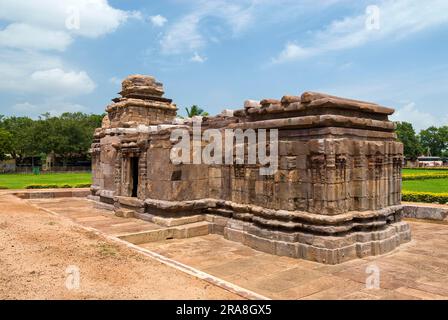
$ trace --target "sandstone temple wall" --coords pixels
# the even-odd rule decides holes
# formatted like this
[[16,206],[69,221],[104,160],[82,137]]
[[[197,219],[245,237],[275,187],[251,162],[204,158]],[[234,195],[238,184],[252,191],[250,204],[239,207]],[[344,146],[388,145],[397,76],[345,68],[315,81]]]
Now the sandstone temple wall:
[[[410,239],[409,225],[401,221],[401,168],[403,160],[403,145],[397,141],[394,124],[387,118],[395,111],[372,103],[340,98],[318,93],[306,92],[299,96],[286,96],[279,100],[246,101],[243,109],[224,112],[220,115],[201,119],[175,119],[177,109],[170,99],[163,98],[163,86],[150,76],[131,76],[123,82],[122,96],[106,108],[108,113],[101,128],[97,129],[92,147],[93,174],[92,199],[105,203],[115,210],[133,210],[135,216],[160,223],[207,220],[211,223],[211,231],[265,252],[333,264],[360,257],[388,252]],[[225,130],[235,129],[260,131],[278,129],[278,169],[273,175],[261,175],[259,164],[222,164],[173,164],[170,160],[170,152],[177,142],[169,140],[174,129],[186,129],[193,141],[194,125],[199,120],[201,124],[201,130],[216,129],[225,137]],[[191,159],[197,149],[191,148]],[[245,147],[245,160],[249,156]],[[202,141],[202,152],[206,144]]]

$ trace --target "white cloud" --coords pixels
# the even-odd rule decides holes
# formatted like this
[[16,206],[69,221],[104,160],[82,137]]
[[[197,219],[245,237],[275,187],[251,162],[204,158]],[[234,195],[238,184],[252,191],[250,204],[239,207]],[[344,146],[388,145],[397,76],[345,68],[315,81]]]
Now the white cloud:
[[65,112],[88,112],[88,108],[82,105],[74,103],[67,102],[63,100],[57,99],[50,99],[37,104],[26,102],[16,104],[11,107],[14,113],[18,115],[28,116],[32,118],[36,118],[41,115],[47,112],[54,116],[60,115]]
[[168,20],[164,16],[160,15],[150,16],[150,20],[153,25],[153,26],[158,27],[163,27]]
[[[123,23],[128,19],[132,17],[140,17],[139,12],[129,12],[113,8],[109,5],[107,0],[42,0],[38,1],[18,0],[2,0],[0,3],[0,19],[12,22],[21,22],[29,25],[52,30],[64,31],[71,34],[94,38],[114,31]],[[74,16],[79,16],[79,28],[67,28],[67,22]]]
[[396,113],[390,118],[394,121],[399,121],[412,123],[417,133],[432,126],[439,126],[446,125],[446,122],[443,121],[443,119],[439,119],[431,114],[418,110],[415,103],[411,102],[396,111]]
[[191,54],[203,48],[210,43],[220,43],[221,39],[239,37],[253,28],[266,27],[273,24],[282,23],[286,20],[296,21],[300,16],[306,16],[307,13],[320,10],[327,7],[346,0],[320,0],[317,6],[315,0],[241,0],[237,1],[227,0],[189,0],[191,10],[173,23],[162,36],[160,41],[161,53],[166,54]]
[[190,61],[200,63],[204,63],[207,59],[207,58],[200,55],[196,52],[195,52],[193,56],[190,60]]
[[292,60],[305,58],[311,55],[312,55],[312,51],[309,49],[305,49],[294,43],[290,42],[286,44],[286,45],[282,52],[281,52],[277,58],[273,59],[273,62],[278,63],[279,63]]
[[63,51],[69,46],[72,41],[70,35],[65,32],[46,29],[21,23],[12,23],[5,28],[4,30],[0,31],[0,47],[5,47],[38,50],[54,50]]
[[74,71],[64,66],[63,61],[57,56],[32,52],[22,52],[18,54],[15,50],[0,50],[0,91],[11,93],[34,93],[45,96],[73,96],[87,94],[93,91],[95,87],[95,83],[85,71]]
[[29,113],[33,113],[34,114],[38,108],[37,106],[28,102],[23,102],[25,103],[21,103],[15,104],[12,108],[12,109],[20,113],[25,113],[25,114]]
[[115,31],[122,24],[130,18],[141,18],[139,13],[116,9],[110,6],[107,0],[42,0],[38,1],[16,0],[0,0],[0,20],[8,23],[0,33],[0,91],[12,93],[33,93],[46,96],[63,97],[81,95],[91,93],[96,85],[85,70],[76,70],[72,67],[67,67],[60,57],[49,52],[55,51],[64,52],[77,37],[96,38]]
[[110,83],[117,86],[121,86],[122,82],[123,81],[119,78],[114,76],[115,77],[111,77],[109,80]]
[[[57,68],[62,68],[63,64],[60,58],[56,56],[27,51],[25,52],[18,52],[15,50],[0,50],[0,91],[22,93],[31,91],[32,87],[30,84],[30,78],[32,73],[39,70],[47,70]],[[48,94],[53,94],[55,93],[52,89]]]
[[209,1],[200,0],[195,2],[194,9],[189,13],[183,16],[169,28],[160,41],[162,54],[172,54],[193,53],[202,48],[210,41],[217,42],[218,38],[212,34],[205,34],[201,29],[203,22],[209,19],[215,19],[224,23],[230,28],[230,32],[226,32],[226,35],[231,35],[236,36],[248,28],[253,22],[255,17],[254,12],[257,4],[263,2],[258,0],[247,0],[241,1],[237,4],[225,0]]
[[418,0],[403,0],[399,1],[389,0],[385,0],[378,6],[380,11],[379,30],[369,30],[366,26],[366,21],[369,16],[364,12],[356,16],[348,17],[344,19],[334,21],[324,29],[313,33],[308,45],[289,42],[276,58],[272,59],[274,63],[279,63],[301,59],[331,51],[343,50],[361,46],[369,42],[387,39],[390,40],[396,40],[428,28],[448,24],[448,2],[445,0],[433,0],[429,3]]
[[85,71],[76,72],[74,71],[65,71],[58,68],[33,72],[30,77],[30,83],[33,90],[40,91],[40,90],[49,92],[54,91],[56,95],[73,96],[91,93],[95,88],[96,85]]
[[171,27],[169,31],[164,35],[160,42],[162,52],[166,54],[177,54],[185,52],[190,52],[199,49],[205,45],[205,40],[199,32],[198,24],[200,20],[200,18],[193,14],[185,17]]

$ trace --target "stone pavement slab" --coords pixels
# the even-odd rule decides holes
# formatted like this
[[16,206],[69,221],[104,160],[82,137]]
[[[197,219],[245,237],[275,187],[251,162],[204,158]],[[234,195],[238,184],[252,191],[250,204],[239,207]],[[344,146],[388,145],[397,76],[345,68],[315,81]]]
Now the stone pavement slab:
[[29,202],[42,208],[51,210],[55,212],[71,219],[76,222],[85,226],[94,228],[111,235],[118,235],[126,233],[147,231],[159,229],[162,227],[152,223],[138,219],[131,218],[123,219],[125,218],[116,217],[112,211],[110,211],[96,207],[93,202],[83,198],[56,198],[52,199],[40,199],[26,200]]
[[[423,222],[411,222],[414,241],[386,255],[354,260],[337,266],[324,265],[307,261],[275,256],[255,251],[240,244],[228,241],[217,235],[210,235],[192,239],[185,239],[143,244],[142,246],[164,255],[167,254],[172,258],[188,264],[243,287],[275,299],[391,299],[395,300],[424,299],[448,299],[448,279],[447,275],[448,259],[443,258],[448,254],[448,226]],[[380,272],[380,289],[366,289],[367,268],[372,265],[378,267]],[[240,250],[244,253],[244,258],[239,254]],[[434,234],[438,235],[435,239]]]
[[[212,234],[184,239],[177,239],[141,244],[140,246],[262,295],[275,299],[337,299],[374,300],[379,299],[398,300],[421,299],[448,299],[448,225],[433,223],[411,221],[413,241],[385,255],[353,260],[339,265],[325,265],[308,261],[276,256],[256,251],[239,243],[229,241],[218,235]],[[95,208],[93,203],[84,199],[61,199],[27,200],[36,205],[48,209],[68,217],[81,224],[93,227],[111,235],[115,235],[136,230],[153,230],[163,227],[137,219],[126,219],[117,217],[107,210]],[[366,281],[370,274],[367,269],[373,266],[379,269],[379,289],[366,289]]]

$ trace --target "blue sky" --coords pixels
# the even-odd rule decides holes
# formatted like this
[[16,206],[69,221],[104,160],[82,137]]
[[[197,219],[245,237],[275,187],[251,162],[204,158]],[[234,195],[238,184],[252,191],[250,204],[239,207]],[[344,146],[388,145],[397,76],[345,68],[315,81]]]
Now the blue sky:
[[45,112],[81,111],[89,113],[101,113],[120,89],[120,81],[129,74],[151,74],[164,83],[166,96],[173,99],[183,113],[185,107],[197,104],[214,115],[224,109],[239,109],[246,99],[279,98],[286,94],[297,95],[309,90],[377,102],[398,109],[394,119],[412,122],[417,129],[448,124],[448,0],[385,0],[381,1],[317,0],[215,0],[122,1],[118,0],[0,0],[0,114],[37,116]]

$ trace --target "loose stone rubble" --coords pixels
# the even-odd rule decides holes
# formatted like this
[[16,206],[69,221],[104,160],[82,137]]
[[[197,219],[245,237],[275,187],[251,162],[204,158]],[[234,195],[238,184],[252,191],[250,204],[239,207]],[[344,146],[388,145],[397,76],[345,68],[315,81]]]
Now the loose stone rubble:
[[[210,223],[210,232],[268,253],[332,264],[341,263],[351,259],[386,253],[411,239],[410,229],[407,223],[401,221],[401,169],[403,157],[403,145],[396,140],[395,124],[387,119],[395,111],[376,104],[305,91],[301,96],[286,96],[278,100],[246,101],[242,110],[226,110],[218,116],[192,119],[176,119],[177,108],[170,99],[163,98],[163,86],[152,77],[135,75],[123,80],[122,98],[117,98],[106,108],[107,114],[100,129],[96,129],[92,148],[93,174],[92,199],[115,211],[120,216],[133,216],[167,226],[206,221]],[[170,140],[172,130],[182,128],[192,131],[193,121],[202,121],[202,130],[214,128],[222,131],[226,129],[279,129],[279,170],[271,176],[260,175],[260,165],[239,165],[173,164],[170,160],[170,151],[175,143]]]

